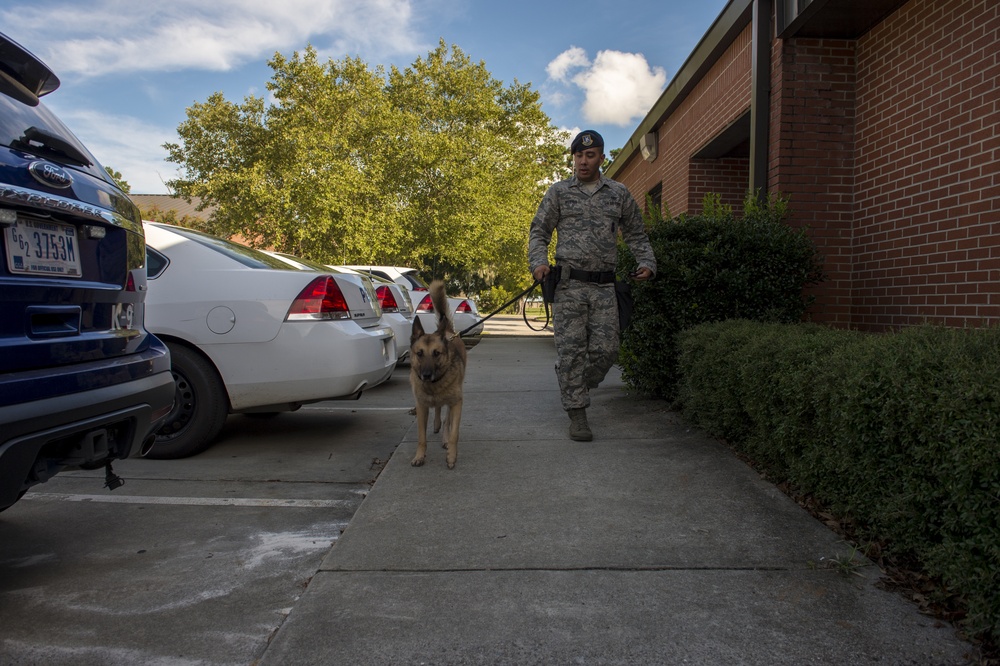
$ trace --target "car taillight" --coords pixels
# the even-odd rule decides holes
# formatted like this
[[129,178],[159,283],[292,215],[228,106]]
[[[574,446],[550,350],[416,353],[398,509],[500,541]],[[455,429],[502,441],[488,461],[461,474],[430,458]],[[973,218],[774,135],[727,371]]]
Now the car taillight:
[[125,291],[130,292],[135,292],[136,290],[135,279],[132,271],[129,271],[127,275],[127,279],[125,287]]
[[463,300],[456,309],[456,313],[472,313],[473,309],[469,301],[467,300]]
[[434,309],[431,297],[428,293],[415,308],[415,312],[420,313],[433,313]]
[[318,320],[331,319],[350,319],[350,313],[345,299],[335,280],[330,276],[321,276],[314,279],[306,288],[302,290],[293,302],[286,316],[286,321]]
[[376,293],[383,312],[399,312],[399,306],[390,288],[384,285],[380,285],[376,290]]

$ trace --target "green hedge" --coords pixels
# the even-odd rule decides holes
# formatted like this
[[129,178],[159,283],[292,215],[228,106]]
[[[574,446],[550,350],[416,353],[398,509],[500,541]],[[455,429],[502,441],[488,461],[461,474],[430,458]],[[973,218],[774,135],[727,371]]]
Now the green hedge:
[[686,419],[726,439],[764,468],[774,481],[789,481],[798,491],[814,495],[841,516],[851,517],[865,538],[885,543],[894,554],[916,557],[925,569],[965,601],[969,631],[1000,639],[1000,381],[1000,329],[965,330],[921,326],[893,334],[870,335],[805,324],[784,325],[739,321],[699,325],[678,335],[680,381],[676,397]]
[[[481,317],[485,317],[493,313],[497,309],[509,301],[514,295],[501,286],[494,286],[479,292],[476,300],[478,309]],[[505,309],[502,314],[516,314],[518,310],[515,303]]]
[[[803,287],[821,281],[820,264],[813,244],[804,231],[794,230],[783,222],[788,210],[785,201],[772,196],[764,206],[748,195],[741,218],[710,196],[705,199],[703,215],[663,220],[653,206],[654,217],[647,218],[647,228],[658,265],[655,280],[633,283],[635,306],[632,326],[623,337],[619,361],[626,384],[645,393],[673,399],[677,378],[676,334],[699,323],[736,317],[777,322],[799,322],[810,301],[803,296]],[[634,269],[635,261],[623,244],[619,249],[619,270],[624,274]]]

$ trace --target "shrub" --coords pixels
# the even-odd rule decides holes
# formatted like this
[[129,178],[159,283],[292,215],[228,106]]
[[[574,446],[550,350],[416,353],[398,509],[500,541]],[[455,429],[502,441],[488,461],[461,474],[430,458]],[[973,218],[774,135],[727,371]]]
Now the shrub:
[[678,335],[680,379],[677,398],[686,418],[721,436],[746,453],[776,481],[786,481],[803,493],[813,494],[840,515],[851,518],[862,536],[883,543],[890,553],[916,558],[928,572],[965,601],[968,630],[1000,639],[1000,386],[995,378],[1000,362],[1000,329],[957,330],[923,326],[894,334],[868,335],[804,324],[784,325],[731,321],[697,326]]
[[[487,289],[480,291],[476,299],[478,308],[481,316],[484,317],[490,314],[513,298],[516,293],[511,293],[501,286],[492,286]],[[502,314],[517,314],[519,305],[515,302],[503,310]]]
[[[624,335],[619,360],[626,383],[638,390],[671,399],[676,395],[677,359],[676,334],[699,323],[736,318],[781,322],[799,322],[810,302],[803,295],[803,287],[820,281],[821,275],[814,245],[803,231],[790,228],[783,221],[787,211],[784,200],[772,196],[764,206],[748,195],[742,219],[735,217],[730,209],[719,205],[717,199],[706,197],[703,215],[662,221],[655,210],[646,222],[659,269],[654,280],[634,284],[635,307],[632,327]],[[623,244],[620,248],[619,265],[624,273],[633,270],[637,264]]]

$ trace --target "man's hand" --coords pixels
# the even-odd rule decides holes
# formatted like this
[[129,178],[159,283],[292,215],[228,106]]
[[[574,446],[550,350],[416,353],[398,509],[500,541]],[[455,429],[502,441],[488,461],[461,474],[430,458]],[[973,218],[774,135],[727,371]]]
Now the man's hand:
[[652,271],[646,267],[642,267],[635,271],[629,276],[638,281],[644,281],[650,279],[653,275]]
[[550,271],[550,267],[544,264],[535,268],[533,272],[533,276],[536,281],[541,281],[548,275]]

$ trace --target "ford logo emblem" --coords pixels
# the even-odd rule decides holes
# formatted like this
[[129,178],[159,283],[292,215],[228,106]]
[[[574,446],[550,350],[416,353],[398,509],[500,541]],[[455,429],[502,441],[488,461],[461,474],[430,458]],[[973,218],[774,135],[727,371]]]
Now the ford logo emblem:
[[30,164],[28,168],[32,176],[38,181],[44,185],[59,189],[64,189],[69,187],[73,184],[73,179],[70,173],[65,169],[55,164],[44,161],[35,161]]

